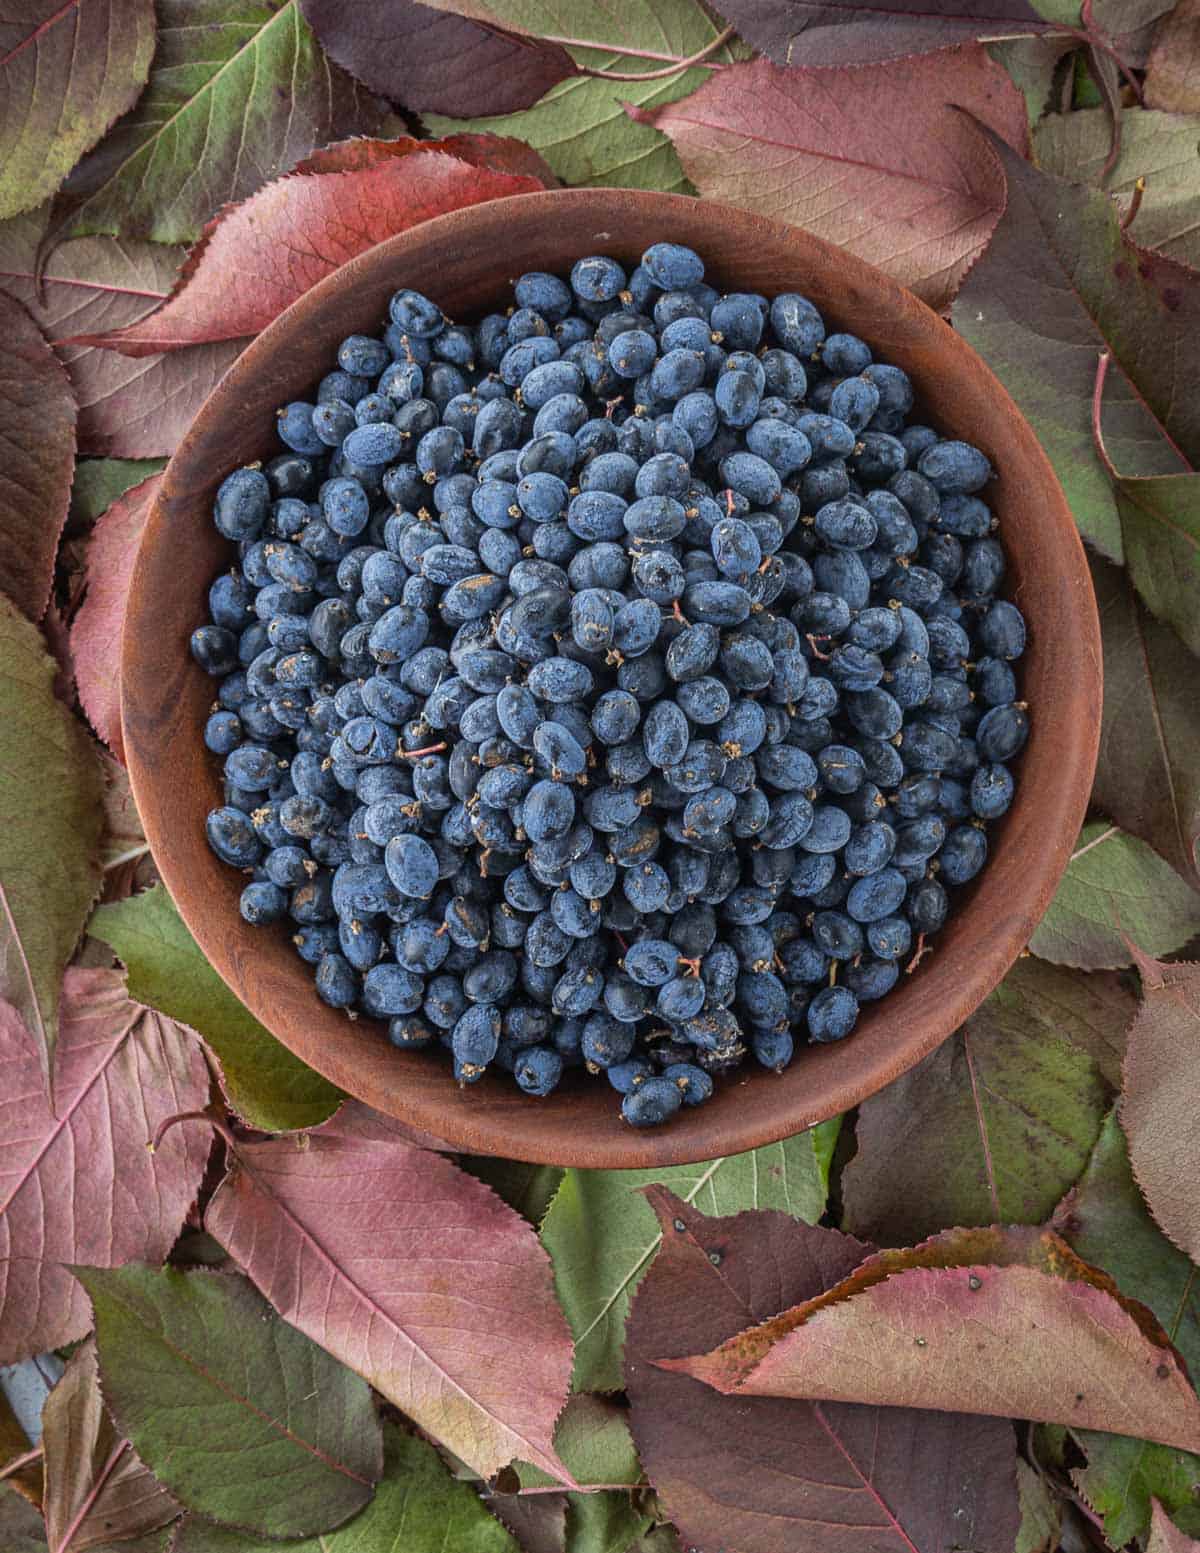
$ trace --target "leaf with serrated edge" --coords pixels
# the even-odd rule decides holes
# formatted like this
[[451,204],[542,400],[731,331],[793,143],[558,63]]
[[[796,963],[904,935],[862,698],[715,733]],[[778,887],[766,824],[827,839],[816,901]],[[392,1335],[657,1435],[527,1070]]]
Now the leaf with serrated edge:
[[128,1000],[119,975],[111,970],[71,968],[64,979],[53,1113],[44,1091],[36,1047],[10,1007],[0,1004],[0,1327],[0,1362],[8,1363],[80,1338],[89,1329],[87,1303],[64,1267],[78,1260],[109,1266],[135,1258],[156,1259],[166,1256],[198,1191],[209,1149],[204,1137],[169,1136],[153,1155],[147,1149],[156,1126],[176,1112],[205,1105],[210,1080],[200,1047],[187,1031]]
[[73,1553],[115,1542],[123,1542],[160,1528],[181,1515],[181,1508],[114,1428],[101,1399],[94,1341],[90,1340],[77,1349],[47,1401],[43,1414],[43,1443],[45,1471],[45,1513],[49,1542],[56,1549],[69,1547]]
[[220,1065],[224,1088],[233,1109],[251,1125],[271,1132],[311,1126],[333,1114],[341,1093],[278,1043],[227,988],[196,945],[162,885],[125,900],[100,907],[93,915],[88,931],[109,945],[126,966],[131,995],[196,1029],[214,1053]]
[[736,1156],[657,1170],[603,1171],[567,1170],[542,1224],[542,1240],[553,1261],[558,1296],[576,1339],[575,1390],[616,1390],[621,1386],[623,1342],[630,1302],[662,1239],[653,1211],[640,1195],[645,1187],[657,1182],[708,1214],[733,1213],[743,1209],[772,1207],[814,1223],[825,1212],[829,1155],[838,1124],[836,1120],[786,1140]]
[[[853,1234],[891,1245],[912,1243],[948,1224],[1041,1223],[1083,1169],[1100,1127],[1108,1099],[1106,1088],[1088,1056],[1063,1038],[1060,1009],[1065,1001],[1070,1019],[1074,980],[1085,997],[1087,978],[1029,961],[1022,963],[948,1042],[860,1107],[856,1129],[857,1152],[842,1174],[843,1227]],[[1115,1024],[1132,1011],[1133,998],[1127,995],[1116,1004]]]
[[70,518],[72,524],[90,526],[125,492],[162,470],[165,462],[161,459],[132,460],[120,459],[82,459],[76,465],[71,495]]
[[1032,953],[1055,963],[1085,970],[1116,969],[1132,964],[1135,958],[1128,939],[1138,939],[1151,953],[1164,954],[1178,949],[1200,931],[1200,899],[1145,843],[1102,820],[1085,824],[1052,903],[1030,939]]
[[49,1074],[58,1032],[58,1003],[62,972],[76,944],[100,881],[101,779],[92,743],[76,719],[53,696],[55,665],[46,654],[41,634],[5,599],[0,596],[0,996],[12,1004],[38,1042],[44,1074]]
[[0,35],[4,52],[0,59],[0,219],[25,211],[51,196],[84,153],[97,142],[117,117],[133,106],[146,80],[154,45],[154,0],[8,0],[0,9]]
[[530,1226],[482,1184],[442,1157],[410,1145],[369,1109],[350,1101],[335,1117],[303,1138],[239,1144],[232,1167],[206,1210],[205,1227],[234,1257],[283,1316],[363,1376],[389,1400],[486,1478],[517,1456],[568,1480],[553,1447],[554,1422],[567,1396],[571,1357],[570,1336],[554,1299],[548,1260]]
[[[1146,1307],[1121,1297],[1112,1279],[1078,1259],[1052,1231],[993,1228],[949,1230],[913,1249],[876,1253],[834,1287],[701,1353],[656,1362],[735,1396],[781,1396],[977,1412],[1003,1418],[1019,1417],[1136,1435],[1193,1450],[1200,1445],[1200,1402],[1169,1339]],[[1043,1356],[1052,1350],[1056,1363],[1047,1367]]]
[[1200,113],[1200,0],[1181,0],[1156,28],[1146,70],[1145,96],[1147,107],[1167,110],[1176,113]]
[[976,1553],[1011,1553],[1018,1525],[1014,1440],[1009,1422],[961,1415],[721,1395],[686,1376],[657,1367],[660,1360],[723,1339],[799,1300],[818,1294],[850,1272],[871,1247],[833,1230],[816,1228],[777,1212],[741,1213],[731,1218],[707,1218],[659,1187],[648,1193],[663,1230],[662,1246],[634,1301],[628,1332],[626,1375],[634,1437],[649,1479],[686,1546],[727,1547],[750,1553],[943,1553],[968,1546]]
[[1167,1514],[1161,1505],[1157,1502],[1153,1503],[1151,1532],[1146,1547],[1146,1553],[1200,1553],[1200,1541],[1194,1540],[1180,1529]]
[[[1004,176],[994,153],[960,108],[966,108],[1020,148],[1029,134],[1023,100],[1004,70],[976,45],[882,66],[865,66],[836,75],[825,69],[782,69],[763,59],[722,69],[687,99],[657,111],[647,120],[672,140],[684,170],[701,194],[800,226],[875,263],[933,305],[944,306],[990,234],[1004,206]],[[857,110],[865,96],[876,106],[868,115]]]
[[0,444],[5,450],[0,471],[0,587],[31,620],[40,621],[49,600],[56,550],[67,512],[75,452],[75,408],[67,375],[26,310],[11,298],[0,293]]
[[56,201],[51,234],[58,239],[101,232],[174,244],[195,240],[204,224],[224,203],[241,200],[329,139],[375,131],[386,121],[388,110],[325,58],[293,0],[159,0],[157,45],[146,90],[135,107],[73,172]]
[[369,1387],[328,1354],[277,1317],[245,1278],[231,1274],[154,1268],[133,1264],[109,1270],[77,1267],[74,1272],[92,1299],[102,1391],[110,1414],[154,1474],[186,1506],[222,1523],[282,1538],[312,1535],[339,1526],[368,1504],[382,1469],[382,1442]]

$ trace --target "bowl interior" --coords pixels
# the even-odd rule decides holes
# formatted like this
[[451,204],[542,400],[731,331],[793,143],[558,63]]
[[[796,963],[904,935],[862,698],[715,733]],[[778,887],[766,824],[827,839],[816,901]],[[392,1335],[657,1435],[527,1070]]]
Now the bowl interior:
[[[836,1114],[894,1079],[944,1040],[1002,978],[1050,901],[1085,811],[1099,732],[1100,652],[1095,605],[1081,547],[1065,499],[1034,435],[991,373],[957,335],[923,304],[871,267],[799,230],[708,202],[631,191],[577,190],[523,196],[457,211],[371,249],[307,293],[244,353],[206,403],[171,462],[142,542],[126,619],[122,686],[125,745],[135,794],[156,862],[188,926],[218,972],[264,1024],[301,1058],[352,1094],[463,1149],[535,1161],[608,1168],[646,1167],[712,1158],[777,1140]],[[187,635],[204,618],[206,589],[233,552],[210,524],[213,493],[228,471],[271,452],[275,407],[311,393],[344,335],[379,331],[391,293],[404,285],[428,293],[453,317],[470,318],[509,301],[512,280],[528,269],[565,272],[580,255],[604,251],[632,264],[650,243],[665,238],[695,247],[719,288],[806,293],[834,327],[851,329],[913,378],[921,411],[940,431],[980,445],[999,473],[989,493],[1009,558],[1009,592],[1029,619],[1030,641],[1020,677],[1033,720],[1014,805],[994,834],[992,859],[919,967],[880,1004],[866,1006],[854,1036],[840,1045],[802,1048],[779,1077],[748,1065],[719,1085],[713,1099],[657,1130],[635,1131],[620,1119],[616,1096],[605,1082],[575,1076],[549,1099],[534,1102],[501,1075],[460,1092],[442,1054],[399,1053],[370,1020],[352,1021],[322,1004],[284,929],[251,929],[237,913],[243,877],[217,861],[204,840],[204,817],[220,799],[219,763],[203,746],[201,732],[214,687],[189,657]]]

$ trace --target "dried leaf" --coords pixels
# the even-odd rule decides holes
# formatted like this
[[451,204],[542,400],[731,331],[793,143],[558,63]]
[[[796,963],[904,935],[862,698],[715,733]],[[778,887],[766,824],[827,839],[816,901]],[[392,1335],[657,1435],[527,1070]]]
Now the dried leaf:
[[1082,1171],[1101,1125],[1107,1102],[1106,1088],[1088,1055],[1066,1039],[1064,1025],[1120,1027],[1133,1008],[1132,996],[1124,993],[1111,1011],[1087,987],[1088,978],[1027,961],[1018,967],[954,1036],[910,1071],[861,1105],[856,1126],[857,1153],[842,1173],[843,1227],[857,1236],[890,1245],[911,1244],[949,1224],[1041,1223]]
[[154,45],[154,0],[8,0],[0,13],[0,219],[34,207],[53,194],[81,156],[97,142],[117,117],[133,106],[146,80]]
[[1112,1279],[1083,1263],[1054,1232],[994,1228],[950,1230],[910,1250],[877,1253],[837,1285],[699,1355],[656,1361],[734,1396],[798,1396],[892,1406],[908,1405],[1034,1419],[1139,1436],[1194,1450],[1200,1443],[1200,1402],[1170,1341],[1145,1307],[1121,1298]]
[[1046,1478],[1022,1459],[1017,1460],[1018,1489],[1021,1511],[1021,1523],[1014,1553],[1054,1553],[1058,1549],[1064,1501],[1050,1489]]
[[1156,28],[1146,70],[1145,95],[1147,106],[1177,113],[1200,113],[1200,0],[1180,0]]
[[207,1208],[204,1227],[223,1244],[283,1316],[369,1380],[375,1388],[486,1478],[517,1456],[563,1478],[553,1444],[554,1422],[566,1398],[571,1358],[570,1337],[553,1297],[548,1261],[530,1227],[487,1188],[436,1154],[416,1148],[388,1129],[387,1120],[352,1101],[327,1123],[302,1137],[239,1145],[233,1165]]
[[130,1002],[115,971],[74,968],[64,980],[55,1081],[56,1115],[44,1094],[37,1048],[11,1009],[0,1004],[0,1246],[1,1362],[9,1362],[81,1338],[89,1328],[87,1304],[64,1265],[81,1261],[109,1267],[134,1258],[165,1258],[198,1191],[209,1148],[204,1136],[171,1134],[153,1155],[147,1149],[156,1126],[173,1113],[206,1104],[210,1079],[198,1044],[177,1025]]
[[76,1275],[91,1297],[96,1323],[96,1344],[104,1399],[116,1423],[160,1481],[186,1506],[215,1520],[273,1537],[306,1536],[341,1525],[369,1502],[382,1469],[382,1441],[368,1386],[293,1328],[280,1321],[243,1277],[206,1271],[157,1270],[135,1264],[108,1270],[76,1268]]
[[772,1208],[815,1223],[826,1206],[829,1163],[839,1124],[835,1121],[758,1150],[691,1165],[639,1171],[567,1171],[542,1224],[542,1240],[553,1261],[557,1293],[575,1337],[576,1353],[573,1385],[576,1390],[615,1390],[621,1388],[624,1335],[631,1300],[663,1237],[651,1208],[641,1191],[656,1182],[709,1214],[731,1214],[743,1209]]
[[742,1213],[732,1218],[707,1218],[659,1187],[648,1192],[664,1234],[661,1248],[637,1295],[629,1322],[627,1373],[633,1431],[645,1469],[686,1546],[735,1548],[742,1553],[842,1553],[945,1553],[968,1546],[977,1553],[1011,1553],[1018,1525],[1014,1440],[1009,1423],[962,1415],[723,1395],[656,1363],[700,1344],[715,1344],[792,1303],[819,1293],[848,1274],[870,1247],[832,1230],[811,1227],[778,1212]]
[[10,1002],[35,1038],[44,1075],[49,1075],[58,1033],[58,1002],[63,969],[72,953],[98,889],[101,783],[93,746],[78,722],[53,696],[55,664],[46,654],[40,633],[6,600],[0,597],[0,997]]
[[528,164],[528,149],[509,141],[486,144],[464,138],[455,143],[453,152],[419,140],[353,142],[325,151],[295,173],[280,179],[211,225],[184,268],[176,291],[164,306],[136,324],[116,332],[83,336],[84,341],[137,356],[254,335],[313,285],[356,254],[431,217],[485,200],[542,189],[544,182],[525,171],[510,174],[486,163]]
[[[945,305],[988,238],[1004,206],[1004,179],[996,157],[964,114],[951,107],[966,108],[1020,148],[1027,140],[1024,102],[1005,71],[974,45],[885,66],[867,66],[838,77],[823,69],[781,69],[762,59],[721,70],[687,100],[655,112],[646,120],[671,137],[685,171],[701,194],[796,224],[875,263],[937,307]],[[873,104],[870,114],[860,111],[864,97]]]
[[253,1126],[270,1131],[311,1126],[333,1114],[341,1093],[277,1042],[233,995],[206,961],[161,885],[126,900],[97,909],[88,930],[109,945],[126,966],[131,994],[197,1030],[220,1063],[224,1089],[233,1109]]
[[5,452],[0,474],[0,578],[4,592],[35,622],[42,618],[49,598],[58,541],[66,518],[75,452],[75,408],[67,375],[24,308],[11,298],[0,293],[0,442]]
[[1029,420],[1058,472],[1081,532],[1106,556],[1119,561],[1123,554],[1119,521],[1107,473],[1093,445],[1092,404],[1098,355],[1106,348],[1112,355],[1103,404],[1103,434],[1111,461],[1122,473],[1133,476],[1179,473],[1200,456],[1200,402],[1186,387],[1200,371],[1200,274],[1165,257],[1143,251],[1120,231],[1117,210],[1107,197],[1040,172],[997,142],[1007,175],[1008,203],[990,246],[968,276],[954,306],[953,323],[995,371]]
[[80,701],[94,729],[119,759],[124,760],[120,707],[120,676],[121,646],[126,604],[141,536],[162,479],[156,473],[135,486],[114,502],[97,523],[87,550],[87,594],[72,626],[71,643],[76,666]]
[[300,14],[297,0],[159,0],[157,44],[148,86],[135,107],[75,170],[56,201],[52,223],[53,239],[100,233],[175,243],[194,241],[204,224],[224,203],[243,199],[318,146],[339,137],[376,131],[385,121],[388,109],[327,61]]
[[1129,1141],[1132,1168],[1156,1221],[1169,1238],[1195,1261],[1200,1260],[1200,1217],[1194,1187],[1200,1164],[1200,1124],[1193,1101],[1200,1064],[1200,963],[1161,964],[1139,948],[1135,952],[1143,989],[1142,1004],[1130,1029],[1121,1117]]
[[64,1374],[47,1401],[43,1416],[46,1484],[45,1515],[49,1542],[54,1549],[70,1547],[72,1553],[141,1536],[177,1519],[182,1509],[113,1427],[101,1397],[94,1340],[90,1340],[74,1352]]
[[301,0],[302,12],[328,56],[373,91],[404,104],[410,111],[469,115],[510,113],[530,107],[549,89],[574,72],[574,64],[562,47],[480,26],[464,16],[437,11],[414,0],[378,0],[370,7],[347,7],[338,0]]

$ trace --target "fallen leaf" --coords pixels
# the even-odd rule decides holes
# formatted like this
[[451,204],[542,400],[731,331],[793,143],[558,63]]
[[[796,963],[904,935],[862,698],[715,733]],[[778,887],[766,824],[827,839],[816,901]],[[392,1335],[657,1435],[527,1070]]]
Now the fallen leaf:
[[[996,157],[958,107],[967,108],[1019,147],[1027,141],[1024,102],[1005,71],[975,45],[887,65],[856,67],[852,74],[810,69],[782,69],[762,59],[721,70],[688,99],[651,114],[648,120],[672,139],[685,171],[702,195],[796,224],[871,261],[935,306],[945,306],[990,235],[1004,206],[1004,179]],[[864,98],[872,103],[872,112],[862,112]]]
[[105,1544],[124,1541],[158,1529],[180,1516],[181,1508],[114,1428],[101,1398],[94,1340],[88,1340],[71,1356],[63,1376],[48,1398],[43,1415],[43,1443],[46,1479],[45,1514],[49,1545],[76,1553]]
[[563,1493],[530,1497],[510,1495],[484,1494],[483,1500],[491,1511],[516,1539],[523,1553],[566,1553],[566,1509],[567,1495]]
[[560,1167],[531,1164],[527,1162],[479,1156],[462,1156],[459,1162],[471,1173],[491,1187],[506,1202],[536,1227],[540,1228],[550,1204],[561,1182],[564,1172]]
[[443,1158],[380,1130],[387,1122],[353,1101],[305,1138],[239,1144],[230,1170],[206,1210],[205,1227],[234,1257],[283,1316],[371,1382],[376,1389],[485,1478],[518,1456],[561,1480],[565,1474],[553,1447],[554,1422],[566,1398],[571,1360],[570,1336],[554,1299],[548,1260],[530,1227],[487,1188]]
[[575,72],[572,60],[560,46],[478,25],[464,16],[437,11],[414,0],[378,0],[369,8],[348,8],[337,0],[301,0],[301,10],[328,56],[375,93],[402,103],[411,111],[474,115],[507,113],[528,108],[556,83]]
[[107,1270],[78,1267],[75,1273],[93,1302],[101,1386],[112,1418],[157,1478],[187,1507],[212,1519],[272,1537],[306,1536],[338,1527],[369,1502],[382,1471],[382,1441],[369,1386],[273,1313],[246,1279],[201,1269],[183,1272],[134,1264]]
[[1034,128],[1034,147],[1038,165],[1057,176],[1103,189],[1111,196],[1122,196],[1121,209],[1127,213],[1137,179],[1145,178],[1145,191],[1128,231],[1137,242],[1196,267],[1200,259],[1200,117],[1138,109],[1122,113],[1120,154],[1107,177],[1103,177],[1109,153],[1110,125],[1100,109],[1048,115]]
[[1025,98],[1027,114],[1030,124],[1034,126],[1046,111],[1056,72],[1064,56],[1077,46],[1074,38],[1039,35],[1031,37],[1018,37],[1000,42],[991,42],[986,45],[989,56],[1005,69]]
[[890,1245],[911,1244],[949,1224],[1041,1223],[1084,1168],[1108,1104],[1106,1088],[1090,1058],[1065,1036],[1064,1024],[1086,1024],[1097,1018],[1118,1029],[1133,1009],[1133,996],[1124,993],[1111,1011],[1086,986],[1090,978],[1024,960],[953,1037],[916,1066],[860,1106],[856,1128],[857,1152],[842,1173],[843,1228],[857,1236]]
[[171,243],[194,241],[205,222],[226,203],[243,199],[321,144],[340,137],[376,131],[386,121],[388,110],[327,60],[299,12],[297,0],[159,0],[156,48],[147,87],[136,106],[74,171],[54,203],[51,240],[99,233]]
[[24,308],[11,298],[0,293],[0,440],[6,452],[0,474],[0,576],[5,593],[35,622],[41,619],[49,599],[56,551],[67,512],[75,451],[75,408],[67,375]]
[[604,1491],[591,1493],[574,1493],[567,1497],[565,1553],[626,1553],[641,1534],[651,1528],[651,1518],[636,1507],[627,1493]]
[[1146,68],[1145,95],[1147,106],[1177,113],[1200,113],[1200,0],[1179,0],[1178,4],[1165,16],[1156,29]]
[[34,1037],[44,1076],[50,1073],[58,1031],[58,1002],[63,970],[77,942],[100,883],[101,780],[92,743],[76,719],[53,696],[55,664],[46,654],[40,633],[6,600],[0,597],[0,997],[11,1003]]
[[1122,1298],[1110,1278],[1079,1260],[1053,1231],[992,1228],[949,1230],[913,1249],[876,1253],[834,1287],[699,1354],[655,1361],[732,1395],[790,1397],[970,1411],[1003,1418],[1019,1417],[1134,1435],[1193,1450],[1200,1445],[1200,1401],[1166,1335],[1145,1307]]
[[0,1250],[1,1363],[8,1363],[81,1338],[89,1328],[88,1304],[65,1269],[73,1261],[108,1266],[136,1258],[161,1259],[167,1254],[199,1189],[210,1146],[203,1136],[172,1134],[153,1155],[147,1148],[156,1126],[174,1113],[207,1104],[210,1078],[197,1042],[179,1026],[129,1001],[117,972],[73,967],[64,978],[55,1080],[56,1113],[44,1093],[38,1050],[12,1009],[0,1004]]
[[72,488],[69,521],[73,526],[90,527],[124,493],[163,469],[164,459],[89,459],[77,461]]
[[1142,982],[1142,1002],[1129,1034],[1121,1118],[1128,1140],[1133,1171],[1156,1221],[1168,1237],[1195,1261],[1200,1260],[1200,1217],[1193,1187],[1200,1167],[1200,1125],[1192,1100],[1200,1067],[1200,963],[1161,964],[1139,947],[1134,951]]
[[[20,1468],[13,1465],[18,1459],[28,1457],[31,1451],[31,1443],[6,1394],[0,1390],[0,1479],[13,1488],[31,1504],[40,1510],[43,1490],[43,1473],[41,1460],[36,1458]],[[0,1523],[2,1523],[3,1509],[0,1505]]]
[[1183,1533],[1166,1513],[1161,1504],[1154,1502],[1151,1530],[1145,1553],[1200,1553],[1200,1542]]
[[1200,654],[1200,473],[1133,478],[1120,477],[1114,482],[1121,524],[1126,570],[1143,601],[1160,620],[1171,626],[1191,652]]
[[108,347],[132,356],[254,336],[304,292],[356,254],[431,217],[481,201],[543,189],[544,181],[527,172],[509,173],[477,164],[486,158],[527,165],[527,148],[507,141],[479,148],[475,138],[460,137],[455,151],[469,150],[474,161],[419,140],[355,142],[320,153],[311,172],[304,168],[272,184],[210,226],[185,266],[174,294],[162,308],[132,326],[114,332],[81,336],[82,343]]
[[1107,348],[1111,355],[1103,406],[1103,435],[1112,464],[1127,476],[1182,473],[1200,453],[1200,403],[1186,386],[1200,370],[1200,274],[1166,257],[1146,252],[1120,231],[1117,210],[1106,196],[1041,172],[995,141],[1007,175],[1008,205],[987,250],[968,276],[952,310],[954,325],[984,357],[1024,412],[1054,465],[1081,531],[1107,558],[1123,559],[1120,525],[1108,474],[1093,444],[1092,409],[1098,354]]
[[1117,1547],[1127,1528],[1139,1528],[1143,1536],[1150,1523],[1150,1506],[1153,1499],[1161,1500],[1183,1523],[1186,1530],[1200,1534],[1200,1456],[1140,1438],[1082,1430],[1073,1431],[1074,1442],[1087,1454],[1087,1466],[1074,1468],[1070,1476],[1078,1494],[1104,1524],[1106,1538]]
[[0,1538],[7,1553],[47,1553],[47,1546],[42,1518],[38,1511],[7,1482],[0,1482]]
[[1028,942],[1033,953],[1057,964],[1086,970],[1115,969],[1135,963],[1130,937],[1146,944],[1149,953],[1164,954],[1177,950],[1200,931],[1200,898],[1142,841],[1103,820],[1085,824],[1052,903]]
[[552,1259],[558,1296],[575,1338],[574,1389],[612,1391],[621,1388],[624,1337],[630,1303],[661,1242],[661,1231],[642,1189],[657,1183],[710,1215],[737,1213],[741,1209],[772,1208],[814,1223],[826,1209],[829,1164],[839,1124],[835,1121],[757,1150],[686,1166],[626,1171],[567,1170],[542,1224],[542,1240]]
[[80,158],[136,100],[146,80],[154,45],[154,0],[16,0],[7,0],[0,15],[0,180],[0,219],[25,211],[51,196]]
[[628,1329],[626,1374],[633,1432],[644,1467],[685,1546],[726,1547],[749,1553],[860,1553],[944,1553],[967,1546],[979,1553],[1011,1553],[1018,1525],[1014,1438],[1009,1424],[972,1416],[742,1396],[729,1398],[657,1363],[702,1344],[717,1344],[747,1326],[839,1282],[871,1248],[834,1230],[813,1227],[779,1212],[742,1213],[732,1218],[709,1218],[657,1186],[647,1193],[664,1233],[661,1248],[635,1299]]
[[101,863],[105,876],[105,888],[110,898],[122,898],[132,892],[132,885],[140,866],[149,862],[149,849],[125,769],[112,757],[105,755],[100,758],[104,777],[104,827],[101,846]]
[[121,902],[102,906],[93,914],[88,931],[109,945],[126,966],[131,995],[194,1028],[213,1052],[219,1064],[224,1090],[234,1111],[252,1126],[272,1132],[314,1125],[333,1114],[341,1092],[280,1045],[234,996],[203,956],[177,912],[165,888],[160,885]]
[[[633,1487],[643,1482],[643,1476],[629,1429],[627,1409],[609,1399],[589,1393],[576,1393],[568,1399],[556,1423],[554,1434],[555,1449],[577,1483],[584,1487],[600,1485]],[[517,1470],[521,1489],[557,1487],[558,1481],[526,1463],[519,1463]]]
[[1055,1553],[1059,1546],[1064,1500],[1052,1491],[1045,1477],[1022,1459],[1017,1460],[1018,1489],[1021,1512],[1021,1522],[1014,1553]]

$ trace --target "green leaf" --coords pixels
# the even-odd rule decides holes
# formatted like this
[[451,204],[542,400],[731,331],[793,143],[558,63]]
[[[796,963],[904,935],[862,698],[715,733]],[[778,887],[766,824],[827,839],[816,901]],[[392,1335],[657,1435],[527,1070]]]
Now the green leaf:
[[1192,653],[1200,653],[1200,473],[1120,479],[1115,484],[1127,570],[1144,602],[1158,617],[1172,627]]
[[1026,109],[1031,125],[1037,124],[1047,107],[1056,69],[1064,54],[1075,46],[1074,40],[1066,38],[1030,37],[986,44],[988,54],[1006,70],[1026,100]]
[[[555,1426],[554,1447],[580,1485],[618,1484],[633,1487],[642,1482],[643,1476],[630,1430],[626,1410],[608,1399],[587,1393],[576,1393],[568,1401]],[[557,1481],[536,1467],[519,1461],[516,1465],[522,1489],[557,1486]]]
[[459,1163],[472,1174],[493,1188],[500,1197],[536,1227],[540,1225],[562,1179],[563,1171],[558,1167],[504,1159],[479,1156],[461,1158]]
[[46,652],[41,634],[6,598],[0,597],[0,995],[15,1007],[41,1048],[44,1072],[50,1073],[57,1036],[60,983],[100,884],[99,854],[102,822],[102,781],[95,747],[75,718],[55,699],[52,687],[57,668]]
[[1182,1529],[1192,1535],[1200,1534],[1200,1456],[1126,1436],[1077,1429],[1075,1437],[1088,1456],[1088,1466],[1074,1469],[1071,1475],[1077,1489],[1093,1510],[1103,1518],[1106,1537],[1113,1547],[1123,1547],[1132,1536],[1143,1534],[1149,1527],[1152,1499],[1158,1499],[1170,1512]]
[[221,1066],[226,1091],[232,1108],[253,1126],[271,1132],[315,1126],[334,1113],[341,1092],[291,1054],[250,1014],[206,961],[162,885],[141,894],[96,910],[89,931],[109,945],[127,967],[130,996],[191,1026],[211,1047]]
[[1053,1553],[1059,1546],[1063,1500],[1051,1491],[1045,1478],[1025,1461],[1019,1457],[1016,1464],[1021,1516],[1021,1523],[1014,1553]]
[[158,41],[147,87],[135,107],[76,169],[57,200],[52,224],[55,239],[101,232],[168,243],[191,242],[223,204],[241,200],[326,142],[380,129],[388,109],[327,60],[300,14],[297,0],[160,0]]
[[622,1385],[624,1330],[631,1299],[661,1240],[656,1217],[640,1193],[642,1187],[658,1182],[708,1215],[728,1215],[749,1208],[778,1209],[814,1223],[825,1209],[829,1161],[840,1120],[835,1120],[781,1142],[736,1156],[659,1170],[605,1171],[567,1170],[543,1223],[542,1238],[554,1265],[556,1289],[577,1343],[573,1385],[576,1390],[616,1390]]
[[100,517],[117,498],[165,466],[165,459],[128,460],[120,459],[85,459],[77,463],[71,494],[70,521],[77,524],[90,524]]
[[181,1272],[132,1264],[112,1270],[75,1269],[93,1302],[102,1391],[114,1421],[152,1472],[184,1505],[216,1521],[275,1537],[309,1536],[343,1524],[369,1501],[382,1469],[382,1442],[369,1385],[278,1316],[244,1277],[206,1271]]
[[321,1537],[287,1544],[260,1541],[189,1515],[181,1527],[171,1553],[521,1553],[514,1539],[489,1513],[469,1484],[455,1481],[432,1446],[389,1425],[384,1427],[384,1475],[370,1504],[348,1524]]
[[567,1496],[566,1536],[565,1553],[626,1553],[634,1541],[650,1528],[650,1518],[634,1508],[629,1495],[617,1492],[603,1492],[594,1494],[572,1493]]
[[1134,940],[1147,954],[1159,956],[1174,952],[1200,931],[1200,898],[1145,843],[1103,820],[1086,823],[1051,906],[1029,941],[1035,955],[1053,962],[1086,970],[1115,969],[1134,963],[1124,936]]

